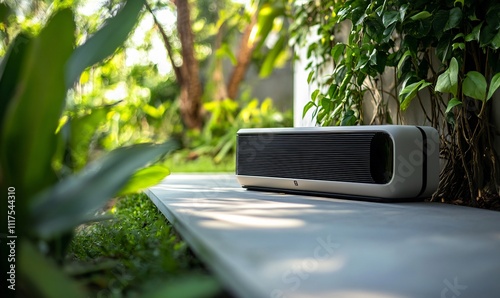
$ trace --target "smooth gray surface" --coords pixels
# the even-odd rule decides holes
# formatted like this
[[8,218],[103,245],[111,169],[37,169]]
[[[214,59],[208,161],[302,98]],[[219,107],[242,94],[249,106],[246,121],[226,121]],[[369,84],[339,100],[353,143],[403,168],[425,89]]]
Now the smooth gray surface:
[[194,250],[238,297],[487,297],[500,297],[500,212],[435,203],[376,203],[273,193],[248,191],[240,187],[233,175],[207,174],[203,175],[173,175],[146,192]]

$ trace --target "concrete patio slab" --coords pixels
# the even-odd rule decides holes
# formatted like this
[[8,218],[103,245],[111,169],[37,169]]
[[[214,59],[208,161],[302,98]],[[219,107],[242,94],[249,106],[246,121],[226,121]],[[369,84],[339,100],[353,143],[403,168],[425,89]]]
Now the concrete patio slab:
[[237,297],[482,297],[500,297],[500,212],[436,203],[378,203],[286,194],[248,191],[240,187],[233,175],[204,174],[200,175],[172,175],[158,185],[147,190],[148,195],[196,253]]

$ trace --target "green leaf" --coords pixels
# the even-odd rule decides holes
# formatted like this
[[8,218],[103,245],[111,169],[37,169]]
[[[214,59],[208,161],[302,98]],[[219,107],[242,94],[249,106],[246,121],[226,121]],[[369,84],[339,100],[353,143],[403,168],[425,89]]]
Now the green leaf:
[[363,23],[365,30],[366,34],[371,38],[376,41],[381,41],[383,37],[383,33],[385,29],[381,19],[378,17],[369,16],[371,17],[366,18]]
[[456,27],[460,25],[462,17],[462,12],[461,8],[455,7],[449,11],[449,17],[444,28],[444,31],[446,31]]
[[321,105],[324,109],[328,109],[330,105],[332,102],[332,100],[331,99],[327,97],[323,97],[321,100],[320,105],[321,103]]
[[367,16],[366,9],[369,2],[358,1],[355,6],[351,9],[351,18],[352,23],[356,26],[363,24],[364,21]]
[[436,49],[436,54],[442,63],[444,63],[450,58],[452,51],[452,45],[453,41],[450,35],[449,34],[445,34],[438,42]]
[[479,39],[481,28],[483,24],[483,22],[481,22],[481,23],[473,28],[472,32],[466,35],[464,39],[467,42],[474,41],[472,40],[479,41]]
[[323,122],[322,121],[325,117],[326,115],[327,117],[327,113],[324,109],[320,109],[316,119],[317,119],[318,124],[319,123]]
[[436,84],[435,90],[444,93],[449,93],[453,94],[453,97],[457,97],[458,81],[458,72],[459,68],[457,60],[453,57],[450,62],[449,68],[438,77]]
[[119,148],[109,153],[85,167],[81,172],[62,180],[36,197],[31,207],[31,212],[34,232],[43,238],[49,238],[71,230],[76,226],[90,219],[92,215],[90,213],[100,207],[126,185],[132,175],[140,168],[162,155],[172,150],[176,147],[172,141],[160,145],[142,144]]
[[487,23],[498,29],[499,27],[500,29],[500,17],[499,19],[500,13],[500,2],[499,4],[497,0],[495,4],[486,5],[486,7],[483,7],[488,9],[486,15],[486,23]]
[[9,174],[7,178],[17,184],[16,188],[22,189],[25,199],[30,200],[32,195],[54,182],[55,176],[52,170],[51,163],[57,147],[55,133],[64,104],[66,95],[66,88],[64,82],[64,67],[73,49],[75,26],[71,10],[65,9],[57,12],[48,22],[37,37],[29,41],[28,47],[19,67],[19,78],[15,82],[16,91],[10,103],[8,112],[5,116],[5,120],[0,143],[0,149],[4,170]]
[[383,25],[387,28],[391,25],[395,23],[400,20],[399,17],[400,17],[400,13],[397,11],[387,11],[383,13],[382,19]]
[[312,101],[310,101],[304,106],[303,111],[302,118],[304,118],[307,113],[312,107],[316,106],[316,104]]
[[452,45],[452,49],[455,50],[459,49],[461,50],[465,50],[465,43],[453,43]]
[[329,97],[333,99],[334,98],[336,97],[336,93],[338,90],[338,85],[333,83],[334,84],[331,84],[328,90],[328,93],[327,93]]
[[497,29],[497,27],[491,24],[486,24],[482,29],[479,35],[479,37],[480,45],[483,47],[491,44],[494,49],[498,49],[500,46],[500,30]]
[[2,58],[0,65],[0,133],[3,129],[3,120],[8,107],[11,102],[14,92],[17,88],[17,84],[21,73],[21,67],[27,51],[29,42],[31,38],[27,35],[20,32],[12,42],[8,49],[6,54]]
[[348,110],[345,114],[341,122],[341,126],[351,126],[356,124],[357,120],[353,110]]
[[495,74],[492,79],[490,84],[486,100],[487,100],[491,99],[496,90],[500,87],[500,72],[496,74]]
[[416,14],[409,18],[414,21],[419,20],[425,19],[430,17],[433,15],[427,11],[423,11]]
[[66,80],[67,87],[70,88],[79,78],[82,72],[87,68],[113,54],[116,49],[122,45],[137,22],[140,12],[144,4],[144,0],[128,0],[122,9],[113,17],[106,21],[105,25],[84,43],[75,50],[67,65]]
[[406,50],[408,51],[405,51],[401,58],[400,58],[397,66],[397,70],[398,78],[401,74],[401,70],[405,62],[408,57],[411,57],[411,53],[410,50]]
[[448,22],[449,18],[449,10],[438,10],[438,11],[434,13],[433,24],[433,30],[438,40],[440,39],[443,34],[445,30],[444,29]]
[[162,181],[164,178],[170,174],[170,170],[166,167],[162,165],[154,165],[140,170],[133,174],[129,181],[127,183],[120,191],[117,195],[119,196],[127,194],[135,193],[142,190],[155,185]]
[[149,116],[153,118],[160,119],[163,115],[165,112],[165,108],[166,102],[165,102],[157,107],[147,104],[145,104],[141,107],[144,112]]
[[263,62],[259,75],[260,78],[265,78],[269,76],[272,72],[275,66],[275,63],[280,53],[284,50],[286,50],[286,38],[283,34],[274,45],[274,46],[269,52]]
[[449,123],[453,129],[453,127],[454,127],[456,123],[455,114],[451,111],[447,113],[446,112],[445,116],[447,123]]
[[500,30],[498,30],[497,33],[496,33],[491,41],[491,44],[494,49],[497,50],[500,48]]
[[462,104],[462,102],[456,98],[452,98],[448,103],[445,113],[448,113],[455,107]]
[[336,64],[340,63],[341,58],[343,57],[343,53],[345,48],[345,44],[341,43],[337,43],[332,49],[331,51],[331,55],[333,60]]
[[393,33],[396,27],[396,22],[385,29],[383,33],[384,38],[383,38],[382,42],[386,43],[387,42],[391,39]]
[[30,286],[23,289],[23,294],[41,297],[71,297],[80,298],[89,297],[84,288],[67,276],[53,263],[46,257],[36,250],[36,248],[29,242],[25,240],[21,240],[19,247],[19,271]]
[[386,51],[377,51],[372,60],[373,62],[372,66],[376,69],[379,74],[382,74],[385,70],[386,66],[388,66],[387,63],[388,58],[387,53]]
[[433,22],[432,23],[432,18],[428,18],[420,20],[407,24],[407,32],[413,37],[419,39],[425,39],[428,35],[432,28]]
[[311,71],[308,76],[307,81],[308,84],[310,84],[312,80],[315,73],[314,71]]
[[363,54],[364,55],[360,56],[358,61],[354,69],[356,71],[360,70],[363,71],[367,71],[364,68],[366,67],[369,61],[369,57],[367,55]]
[[316,90],[315,89],[311,95],[311,100],[314,101],[315,101],[320,91],[321,90],[317,89]]
[[405,87],[400,93],[401,97],[402,95],[401,105],[400,107],[403,111],[407,109],[409,105],[415,96],[417,95],[418,91],[422,90],[426,87],[432,84],[423,80],[420,81],[415,83],[413,83]]
[[459,33],[455,35],[453,39],[454,42],[456,40],[462,38],[465,36],[463,33]]
[[404,20],[406,15],[406,13],[409,7],[409,4],[402,4],[399,10],[400,18],[400,20]]
[[272,4],[270,3],[266,3],[261,6],[259,11],[257,23],[257,31],[256,36],[260,38],[255,46],[255,51],[258,52],[264,43],[267,37],[272,30],[275,18],[284,13],[284,7],[276,3]]
[[463,82],[462,87],[462,91],[464,95],[483,101],[486,99],[487,83],[485,77],[480,73],[476,71],[469,71],[467,75]]

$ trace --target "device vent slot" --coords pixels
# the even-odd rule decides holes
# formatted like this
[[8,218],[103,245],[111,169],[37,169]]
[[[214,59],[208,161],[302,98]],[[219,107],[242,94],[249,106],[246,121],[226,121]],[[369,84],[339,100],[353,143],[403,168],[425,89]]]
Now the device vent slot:
[[357,132],[355,133],[304,133],[290,134],[284,133],[262,134],[244,134],[238,135],[237,144],[237,174],[241,175],[299,179],[365,183],[381,183],[373,179],[370,167],[370,143],[377,132]]

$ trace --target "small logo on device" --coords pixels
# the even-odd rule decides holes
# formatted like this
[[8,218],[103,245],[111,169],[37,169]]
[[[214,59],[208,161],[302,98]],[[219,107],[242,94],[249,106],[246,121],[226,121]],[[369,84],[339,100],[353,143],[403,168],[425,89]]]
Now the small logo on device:
[[294,185],[297,186],[298,186],[298,183],[295,179],[294,181]]

